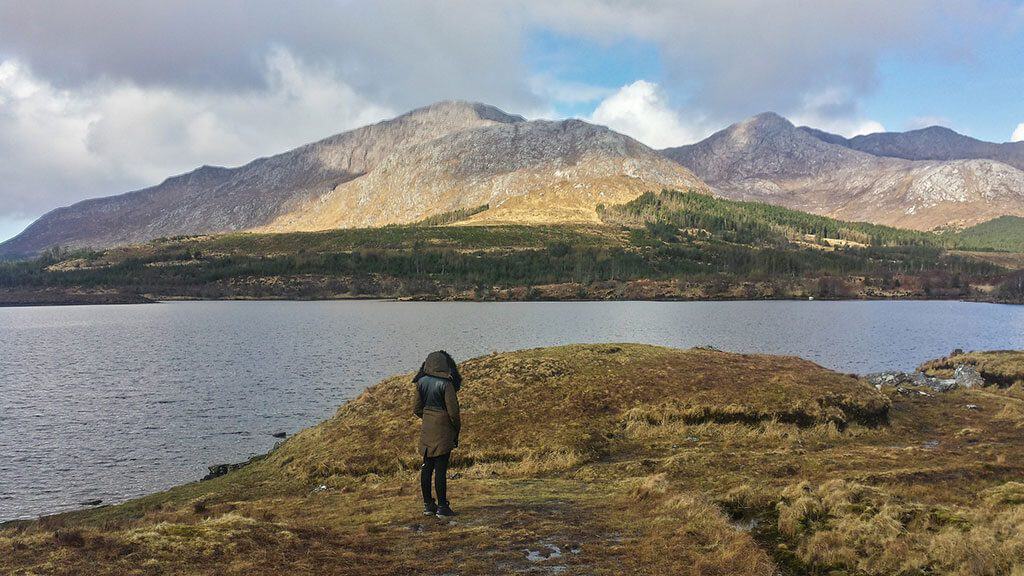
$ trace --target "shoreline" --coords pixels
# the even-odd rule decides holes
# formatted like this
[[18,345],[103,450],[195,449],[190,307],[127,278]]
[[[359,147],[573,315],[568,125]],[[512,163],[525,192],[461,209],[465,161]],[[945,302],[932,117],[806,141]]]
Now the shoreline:
[[211,298],[146,295],[127,295],[124,299],[104,297],[96,298],[43,299],[19,301],[0,300],[0,308],[17,308],[110,305],[157,304],[168,302],[334,302],[357,301],[414,302],[519,303],[570,302],[957,302],[1019,306],[1024,303],[1020,302],[991,299],[943,297],[864,297],[842,298],[815,297],[811,298],[793,297],[779,297],[751,298],[747,296],[686,297],[618,298],[581,298],[577,297],[555,298],[436,298],[420,296],[356,296],[313,298],[265,297],[245,297]]
[[[416,422],[408,412],[408,373],[383,378],[321,422],[301,429],[266,454],[204,481],[193,481],[124,501],[0,523],[0,572],[125,574],[156,565],[173,573],[251,573],[253,554],[259,554],[261,574],[284,574],[315,561],[324,572],[351,574],[353,553],[381,549],[378,574],[401,574],[423,559],[421,546],[428,541],[453,563],[484,557],[476,574],[535,571],[538,560],[552,567],[584,565],[632,573],[653,567],[655,573],[678,573],[695,558],[710,561],[705,541],[723,542],[744,553],[714,566],[719,573],[767,574],[737,571],[754,557],[766,568],[795,567],[794,574],[817,574],[836,565],[806,552],[806,545],[826,535],[829,548],[856,562],[863,556],[844,530],[852,525],[858,534],[875,534],[879,522],[918,518],[868,552],[879,562],[896,546],[911,545],[929,562],[949,559],[947,537],[999,546],[985,573],[1007,573],[998,559],[1015,557],[1020,487],[1020,411],[1022,375],[1022,352],[955,352],[920,365],[921,379],[880,373],[879,378],[836,372],[799,357],[623,343],[597,343],[533,348],[476,356],[460,363],[470,385],[460,392],[474,421],[455,456],[451,481],[461,518],[455,522],[424,520],[418,508],[416,473],[419,463],[409,441]],[[526,366],[538,376],[522,400],[532,418],[509,419],[503,399],[519,388],[507,375]],[[977,555],[956,548],[950,575],[977,566]],[[630,547],[606,554],[625,534]],[[950,388],[930,386],[951,378],[959,384]],[[509,447],[509,435],[529,441]],[[683,533],[696,535],[694,541],[671,537]],[[570,392],[577,397],[571,404],[560,403]],[[1013,535],[995,542],[992,533]],[[562,549],[574,556],[565,564]]]

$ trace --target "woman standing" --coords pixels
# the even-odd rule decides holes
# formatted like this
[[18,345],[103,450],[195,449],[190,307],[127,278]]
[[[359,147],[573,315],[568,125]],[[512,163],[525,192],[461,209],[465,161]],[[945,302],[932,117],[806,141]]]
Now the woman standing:
[[[451,450],[457,447],[461,425],[459,405],[457,395],[462,380],[454,361],[446,351],[431,352],[413,380],[416,385],[414,404],[414,414],[423,419],[418,450],[423,459],[421,470],[421,487],[424,503],[424,514],[443,518],[455,515],[447,498],[447,472]],[[437,498],[436,504],[431,492],[431,476]]]

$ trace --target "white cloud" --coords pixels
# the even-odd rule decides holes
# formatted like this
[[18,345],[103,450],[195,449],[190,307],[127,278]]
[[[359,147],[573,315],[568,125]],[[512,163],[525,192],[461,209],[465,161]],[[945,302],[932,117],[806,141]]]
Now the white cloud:
[[590,103],[614,93],[614,89],[578,82],[560,80],[550,74],[545,73],[532,76],[528,81],[532,92],[548,101],[572,104],[579,104]]
[[613,94],[601,101],[588,120],[628,135],[654,148],[663,148],[688,144],[699,140],[710,133],[703,125],[700,117],[695,121],[681,118],[668,104],[661,90],[657,84],[643,80],[639,80],[621,88]]
[[1011,136],[1011,142],[1017,142],[1024,141],[1024,123],[1020,123],[1013,132]]
[[948,117],[938,116],[919,116],[910,119],[905,124],[905,128],[908,130],[915,130],[935,126],[941,126],[948,127],[951,123]]
[[829,2],[722,0],[646,0],[638,3],[619,0],[563,0],[533,3],[532,11],[541,23],[566,35],[589,38],[602,43],[637,38],[657,48],[666,74],[661,86],[675,95],[686,95],[693,106],[721,119],[732,121],[770,109],[782,112],[798,109],[804,96],[836,86],[858,100],[874,92],[880,80],[879,62],[886,58],[908,56],[946,63],[971,62],[975,42],[1007,27],[1005,16],[1013,3],[983,0],[872,0]]
[[158,183],[168,176],[205,164],[238,165],[257,157],[275,153],[351,128],[395,115],[394,110],[370,102],[326,70],[305,65],[283,49],[273,50],[264,61],[265,87],[234,92],[205,91],[186,88],[142,87],[133,83],[102,81],[65,90],[39,78],[17,59],[0,62],[0,177],[5,217],[9,219],[36,216],[48,209],[87,197],[119,193]]
[[857,101],[851,94],[840,88],[831,87],[824,90],[805,95],[801,106],[788,115],[793,124],[808,126],[847,137],[851,137],[885,131],[885,127],[880,122],[865,118],[860,113]]

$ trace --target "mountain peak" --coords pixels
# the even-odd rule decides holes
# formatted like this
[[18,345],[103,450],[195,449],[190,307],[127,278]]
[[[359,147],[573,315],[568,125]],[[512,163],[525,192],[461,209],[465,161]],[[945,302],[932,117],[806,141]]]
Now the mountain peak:
[[769,111],[758,114],[739,123],[739,125],[764,129],[790,129],[795,127],[789,120],[777,113]]
[[748,145],[754,142],[788,133],[796,129],[794,125],[784,117],[774,112],[765,112],[733,124],[720,133],[738,145]]
[[523,116],[507,113],[497,107],[484,103],[460,100],[443,100],[413,110],[396,118],[396,120],[410,117],[433,116],[471,116],[479,119],[502,123],[511,123],[522,122],[526,120]]
[[910,131],[910,133],[953,136],[960,137],[965,137],[950,128],[939,125],[931,125],[919,129]]

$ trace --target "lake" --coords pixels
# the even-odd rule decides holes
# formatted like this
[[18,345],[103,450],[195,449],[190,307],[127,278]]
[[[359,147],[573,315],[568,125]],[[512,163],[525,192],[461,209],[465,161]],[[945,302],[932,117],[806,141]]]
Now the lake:
[[148,305],[23,308],[0,308],[0,521],[78,508],[82,502],[97,499],[112,503],[201,478],[209,464],[241,461],[272,448],[277,432],[293,433],[333,414],[337,407],[383,377],[416,369],[428,351],[445,348],[459,360],[496,351],[584,342],[640,342],[679,347],[706,345],[732,351],[799,355],[839,371],[863,373],[892,369],[905,370],[955,349],[1024,348],[1024,307],[960,302],[675,302],[423,303],[376,301],[333,302],[179,302]]

